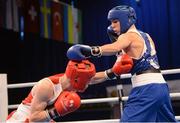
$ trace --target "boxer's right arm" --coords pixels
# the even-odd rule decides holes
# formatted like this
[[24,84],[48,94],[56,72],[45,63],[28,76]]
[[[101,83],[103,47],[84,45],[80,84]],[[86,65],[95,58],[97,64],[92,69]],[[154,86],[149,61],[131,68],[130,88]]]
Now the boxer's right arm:
[[47,106],[47,103],[53,95],[53,87],[51,83],[46,79],[42,79],[37,85],[33,87],[33,98],[31,104],[31,113],[29,117],[29,121],[32,122],[42,122],[49,121],[49,120],[46,110],[45,110]]
[[67,57],[71,60],[78,60],[78,61],[86,59],[92,57],[109,56],[114,55],[121,51],[122,50],[127,48],[131,46],[132,45],[132,41],[137,40],[136,38],[138,37],[139,38],[137,35],[138,34],[130,33],[127,33],[120,35],[115,42],[114,42],[110,44],[106,44],[101,46],[97,46],[91,47],[87,45],[82,45],[78,44],[74,45],[68,49],[67,53]]
[[[77,44],[75,45],[74,45],[68,49],[67,53],[67,57],[71,60],[78,60],[78,61],[86,59],[92,57],[100,57],[102,55],[102,51],[100,47],[98,46],[90,47],[92,46]],[[113,42],[114,42],[118,39],[118,35],[114,32],[111,26],[110,25],[107,29],[107,33],[109,37],[109,39]]]
[[112,68],[105,71],[105,73],[108,79],[110,80],[118,77],[119,75],[124,74],[130,72],[130,70],[131,70],[133,66],[133,62],[132,58],[128,55],[126,54],[124,54],[120,56],[119,55],[115,63]]

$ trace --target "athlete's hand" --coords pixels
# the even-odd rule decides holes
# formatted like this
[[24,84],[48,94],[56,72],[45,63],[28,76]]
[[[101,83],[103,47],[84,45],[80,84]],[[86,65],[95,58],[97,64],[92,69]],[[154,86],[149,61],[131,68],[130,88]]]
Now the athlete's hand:
[[61,93],[55,103],[53,108],[47,110],[47,112],[51,118],[52,119],[54,119],[58,117],[63,116],[69,113],[73,112],[79,108],[81,104],[81,100],[78,94],[74,92],[65,91]]
[[68,49],[67,53],[67,57],[71,60],[75,60],[79,61],[92,57],[101,56],[101,51],[99,47],[98,46],[92,47],[91,47],[87,45],[75,44],[77,45],[74,45]]
[[126,54],[122,54],[124,55],[119,56],[116,61],[112,68],[108,70],[105,71],[105,73],[108,79],[113,79],[118,76],[122,74],[130,72],[131,68],[132,70],[133,65],[133,61],[131,57]]

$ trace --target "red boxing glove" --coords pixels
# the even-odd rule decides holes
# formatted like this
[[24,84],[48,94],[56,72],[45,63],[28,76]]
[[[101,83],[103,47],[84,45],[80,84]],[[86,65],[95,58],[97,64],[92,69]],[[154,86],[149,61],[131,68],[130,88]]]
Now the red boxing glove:
[[133,66],[133,62],[132,58],[127,55],[128,54],[124,54],[120,56],[119,56],[116,61],[114,65],[111,69],[105,71],[105,72],[107,79],[112,80],[110,79],[118,78],[116,77],[122,74],[127,73],[131,70]]
[[54,119],[60,116],[63,116],[69,113],[73,112],[79,108],[81,104],[81,100],[78,94],[74,92],[71,92],[65,91],[61,93],[55,103],[54,102],[54,107],[50,109],[47,110],[48,113],[50,118],[53,119]]
[[113,67],[112,68],[112,72],[116,74],[117,75],[118,75],[122,74],[127,73],[132,69],[133,65],[133,61],[131,57],[126,54],[122,54],[124,55],[119,56],[116,61]]

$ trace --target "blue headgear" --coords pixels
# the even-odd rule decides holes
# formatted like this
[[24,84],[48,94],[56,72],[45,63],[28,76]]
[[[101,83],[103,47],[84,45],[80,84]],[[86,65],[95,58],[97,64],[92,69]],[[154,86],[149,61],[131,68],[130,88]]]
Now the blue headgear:
[[136,15],[135,11],[132,7],[124,5],[120,6],[117,6],[111,9],[108,14],[108,20],[111,20],[109,21],[116,19],[120,21],[121,29],[121,30],[120,34],[124,33],[129,29],[131,25],[135,24],[136,20]]

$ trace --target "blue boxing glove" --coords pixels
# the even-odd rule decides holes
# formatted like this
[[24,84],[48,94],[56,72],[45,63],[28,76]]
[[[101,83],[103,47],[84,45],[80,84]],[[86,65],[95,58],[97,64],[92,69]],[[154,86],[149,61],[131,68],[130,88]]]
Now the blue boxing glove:
[[108,33],[109,38],[111,41],[112,42],[118,41],[117,40],[119,35],[116,34],[113,30],[112,26],[108,26],[107,31],[107,35]]
[[86,59],[92,57],[100,57],[102,55],[100,47],[96,46],[93,47],[86,45],[77,44],[73,46],[68,49],[67,53],[67,57],[71,60],[76,60],[78,61]]

